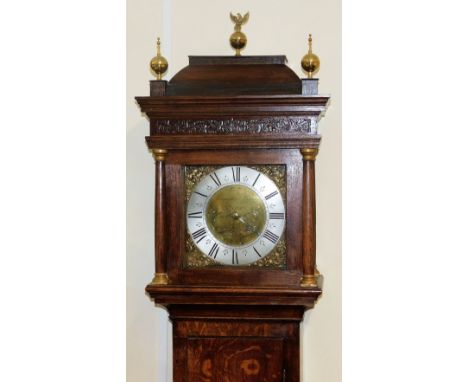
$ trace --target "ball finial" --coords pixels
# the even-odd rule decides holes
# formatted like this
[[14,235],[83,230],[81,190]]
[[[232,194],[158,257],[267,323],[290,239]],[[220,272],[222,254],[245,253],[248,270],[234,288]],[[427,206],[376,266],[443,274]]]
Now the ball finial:
[[319,70],[320,66],[320,61],[318,56],[313,53],[312,52],[312,38],[311,34],[309,34],[308,43],[309,47],[308,52],[306,55],[304,55],[301,61],[301,65],[304,71],[307,72],[308,78],[312,78],[313,74],[314,74]]
[[161,80],[163,74],[167,71],[168,67],[168,63],[166,59],[161,55],[160,50],[160,39],[158,36],[157,41],[157,55],[151,60],[150,65],[150,66],[152,70],[155,74],[157,80]]

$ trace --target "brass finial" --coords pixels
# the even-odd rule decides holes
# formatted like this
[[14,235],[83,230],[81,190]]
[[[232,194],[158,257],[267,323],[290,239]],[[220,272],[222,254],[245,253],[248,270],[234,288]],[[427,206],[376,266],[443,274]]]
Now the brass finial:
[[244,48],[247,42],[247,38],[245,34],[241,30],[241,26],[247,22],[249,18],[249,11],[243,17],[239,12],[235,17],[231,11],[230,16],[231,20],[235,23],[235,28],[234,26],[235,31],[230,37],[230,43],[232,47],[236,50],[236,56],[240,56],[240,50]]
[[308,76],[308,78],[312,78],[313,74],[314,74],[319,70],[320,66],[320,61],[318,56],[312,53],[312,38],[310,33],[309,36],[308,42],[309,46],[308,53],[302,58],[301,63],[302,68],[307,72]]
[[156,75],[156,80],[161,80],[163,74],[167,71],[168,67],[168,63],[166,59],[162,56],[161,57],[160,48],[160,39],[158,36],[157,41],[157,54],[151,61],[150,66],[153,71]]

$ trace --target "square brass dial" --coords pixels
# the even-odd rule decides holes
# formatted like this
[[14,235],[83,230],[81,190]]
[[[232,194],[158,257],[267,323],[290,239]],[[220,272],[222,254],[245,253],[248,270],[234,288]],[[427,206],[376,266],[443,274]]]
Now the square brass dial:
[[[184,268],[212,268],[221,267],[225,268],[227,265],[221,264],[202,253],[194,242],[192,237],[186,228],[185,233],[185,245]],[[186,209],[190,198],[195,188],[204,177],[225,166],[201,165],[184,166],[184,185],[185,191],[184,196]],[[286,241],[284,235],[285,230],[270,253],[264,257],[250,264],[246,265],[248,267],[256,267],[276,269],[286,269]],[[286,201],[286,165],[248,165],[246,166],[259,172],[269,178],[276,186],[280,193],[283,200]]]

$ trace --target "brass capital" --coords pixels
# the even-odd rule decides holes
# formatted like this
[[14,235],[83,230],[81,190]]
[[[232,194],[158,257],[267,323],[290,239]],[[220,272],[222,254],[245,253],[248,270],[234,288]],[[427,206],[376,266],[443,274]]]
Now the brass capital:
[[301,287],[317,287],[318,285],[316,277],[313,275],[304,275],[301,280],[301,284],[300,282]]
[[166,285],[169,283],[169,279],[167,274],[165,273],[155,273],[154,277],[151,283],[153,285]]
[[164,161],[166,158],[168,151],[164,149],[152,149],[152,153],[155,160],[158,161]]
[[304,160],[315,160],[315,159],[318,154],[319,149],[317,148],[303,148],[305,149],[301,149],[300,151],[302,155]]

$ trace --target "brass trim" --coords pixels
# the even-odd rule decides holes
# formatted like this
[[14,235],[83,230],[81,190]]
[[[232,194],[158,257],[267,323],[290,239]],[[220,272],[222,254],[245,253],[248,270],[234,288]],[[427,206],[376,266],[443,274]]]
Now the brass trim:
[[303,148],[305,149],[301,149],[300,151],[302,155],[304,160],[315,160],[317,155],[318,155],[319,149],[317,148]]
[[151,149],[153,156],[156,161],[164,161],[166,158],[168,151],[164,149]]
[[313,275],[304,275],[301,280],[301,284],[300,282],[301,287],[317,287],[318,285],[316,277]]
[[166,285],[169,283],[169,279],[167,274],[165,273],[155,273],[154,277],[151,283],[151,285]]

